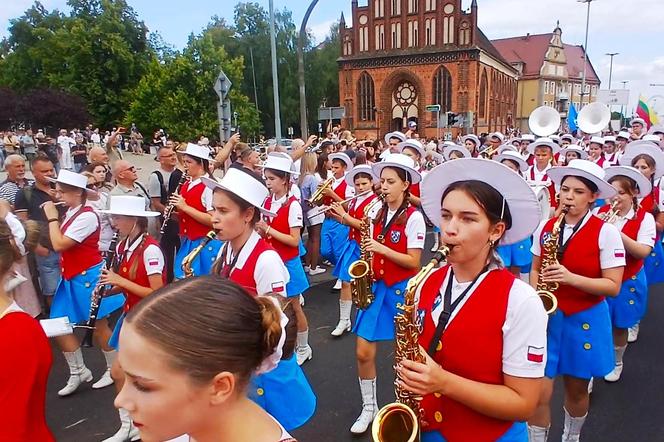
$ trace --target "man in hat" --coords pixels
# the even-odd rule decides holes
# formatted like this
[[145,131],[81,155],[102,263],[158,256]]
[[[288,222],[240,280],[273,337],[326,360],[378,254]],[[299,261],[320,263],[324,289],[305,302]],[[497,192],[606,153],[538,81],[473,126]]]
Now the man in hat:
[[630,138],[632,140],[638,140],[642,138],[644,134],[644,129],[646,125],[645,121],[641,118],[635,118],[631,120],[630,124],[632,131]]
[[490,134],[488,138],[489,145],[489,149],[496,152],[503,142],[505,137],[504,136],[501,132],[495,132],[491,134]]

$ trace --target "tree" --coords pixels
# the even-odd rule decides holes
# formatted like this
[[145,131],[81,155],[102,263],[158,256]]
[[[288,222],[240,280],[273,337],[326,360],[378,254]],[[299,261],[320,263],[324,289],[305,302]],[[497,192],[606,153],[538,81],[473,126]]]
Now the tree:
[[339,40],[339,26],[338,22],[331,25],[330,31],[324,42],[312,49],[305,56],[305,75],[307,90],[307,98],[308,122],[311,133],[317,133],[318,109],[323,102],[328,106],[339,106],[338,66],[336,61],[339,56],[340,41]]
[[90,123],[90,117],[84,101],[78,96],[59,90],[47,88],[33,89],[19,98],[16,107],[16,118],[26,127],[50,129],[69,128],[77,127],[81,128]]
[[18,97],[13,90],[7,87],[0,87],[0,130],[2,130],[11,127],[16,118],[16,108]]

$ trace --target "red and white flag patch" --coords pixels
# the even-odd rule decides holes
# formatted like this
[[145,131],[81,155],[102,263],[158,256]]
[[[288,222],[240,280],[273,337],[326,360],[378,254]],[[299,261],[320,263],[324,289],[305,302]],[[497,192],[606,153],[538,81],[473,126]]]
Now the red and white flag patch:
[[148,261],[148,265],[152,267],[153,266],[158,266],[159,264],[159,260],[157,259],[151,259]]
[[283,281],[279,281],[271,284],[271,291],[275,293],[283,293],[285,290],[285,285]]
[[625,253],[624,249],[614,249],[614,257],[617,258],[623,258],[625,257]]
[[417,233],[417,240],[424,240],[425,234],[421,232]]
[[527,357],[528,361],[538,363],[542,363],[544,359],[544,347],[539,347],[529,346],[528,349]]

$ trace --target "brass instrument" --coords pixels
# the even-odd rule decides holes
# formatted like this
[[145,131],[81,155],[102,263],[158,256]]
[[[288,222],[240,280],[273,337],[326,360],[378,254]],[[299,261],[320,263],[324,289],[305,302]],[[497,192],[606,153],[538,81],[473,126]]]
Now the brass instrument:
[[[416,442],[420,440],[420,419],[422,415],[422,410],[420,406],[421,397],[401,388],[395,379],[395,388],[396,402],[386,405],[379,410],[372,424],[372,441],[377,442]],[[425,355],[420,351],[418,325],[415,320],[415,291],[440,262],[446,259],[451,250],[451,246],[443,245],[434,255],[428,264],[409,280],[405,291],[403,304],[398,304],[397,308],[401,311],[395,316],[395,366],[399,365],[402,360],[406,359],[418,362],[425,362]]]
[[542,246],[541,262],[539,275],[536,288],[537,293],[541,300],[548,315],[551,315],[556,311],[558,302],[554,293],[559,286],[559,283],[543,282],[542,278],[542,270],[551,265],[558,264],[558,256],[557,258],[559,244],[560,228],[565,216],[569,210],[569,206],[564,206],[560,214],[554,223],[551,234],[546,240]]
[[[164,234],[173,212],[175,210],[175,206],[170,202],[166,207],[163,214],[163,221],[160,230],[160,234]],[[181,189],[185,182],[191,179],[185,171],[182,175],[174,192],[174,194],[179,194]]]
[[[310,219],[321,214],[327,212],[333,208],[330,206],[322,206],[311,209],[307,213],[307,218]],[[339,202],[339,204],[344,204],[373,192],[373,190],[368,190],[352,197],[346,199]]]
[[216,238],[216,233],[212,230],[207,233],[205,237],[198,246],[193,249],[182,261],[182,267],[185,277],[188,278],[194,276],[194,273],[191,267],[192,262],[195,260],[200,253],[207,245],[210,241]]
[[498,148],[493,148],[490,146],[478,153],[481,158],[488,159],[492,159],[493,156],[498,152]]
[[608,224],[613,224],[618,216],[619,208],[617,207],[619,203],[616,199],[611,204],[611,205],[608,211],[599,215],[598,217]]
[[348,270],[351,278],[351,292],[353,303],[359,308],[364,310],[373,302],[374,298],[372,291],[372,285],[374,281],[373,274],[371,266],[372,262],[372,253],[366,250],[365,240],[370,238],[370,226],[371,220],[369,216],[370,211],[378,204],[382,204],[385,196],[381,195],[375,199],[364,208],[360,231],[360,259],[351,263]]
[[335,177],[331,176],[320,184],[316,191],[312,194],[311,198],[307,201],[312,205],[318,205],[322,204],[324,193],[327,189],[331,187],[334,182],[334,178]]

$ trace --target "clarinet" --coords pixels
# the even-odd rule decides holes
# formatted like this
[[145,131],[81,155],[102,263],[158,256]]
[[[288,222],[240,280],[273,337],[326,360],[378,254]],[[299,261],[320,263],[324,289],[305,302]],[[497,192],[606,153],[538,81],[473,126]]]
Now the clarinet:
[[[92,294],[90,307],[89,318],[83,328],[85,328],[86,332],[81,344],[84,347],[93,347],[93,334],[96,326],[96,322],[101,302],[104,296],[107,286],[106,284],[98,284],[95,288]],[[116,231],[113,236],[107,253],[105,259],[102,269],[113,269],[115,254],[119,236],[119,233]]]
[[[165,232],[175,207],[173,204],[169,203],[166,207],[164,211],[163,217],[163,221],[159,232],[163,235]],[[181,188],[184,184],[189,178],[188,174],[185,171],[182,175],[174,192],[174,193],[179,195]]]

